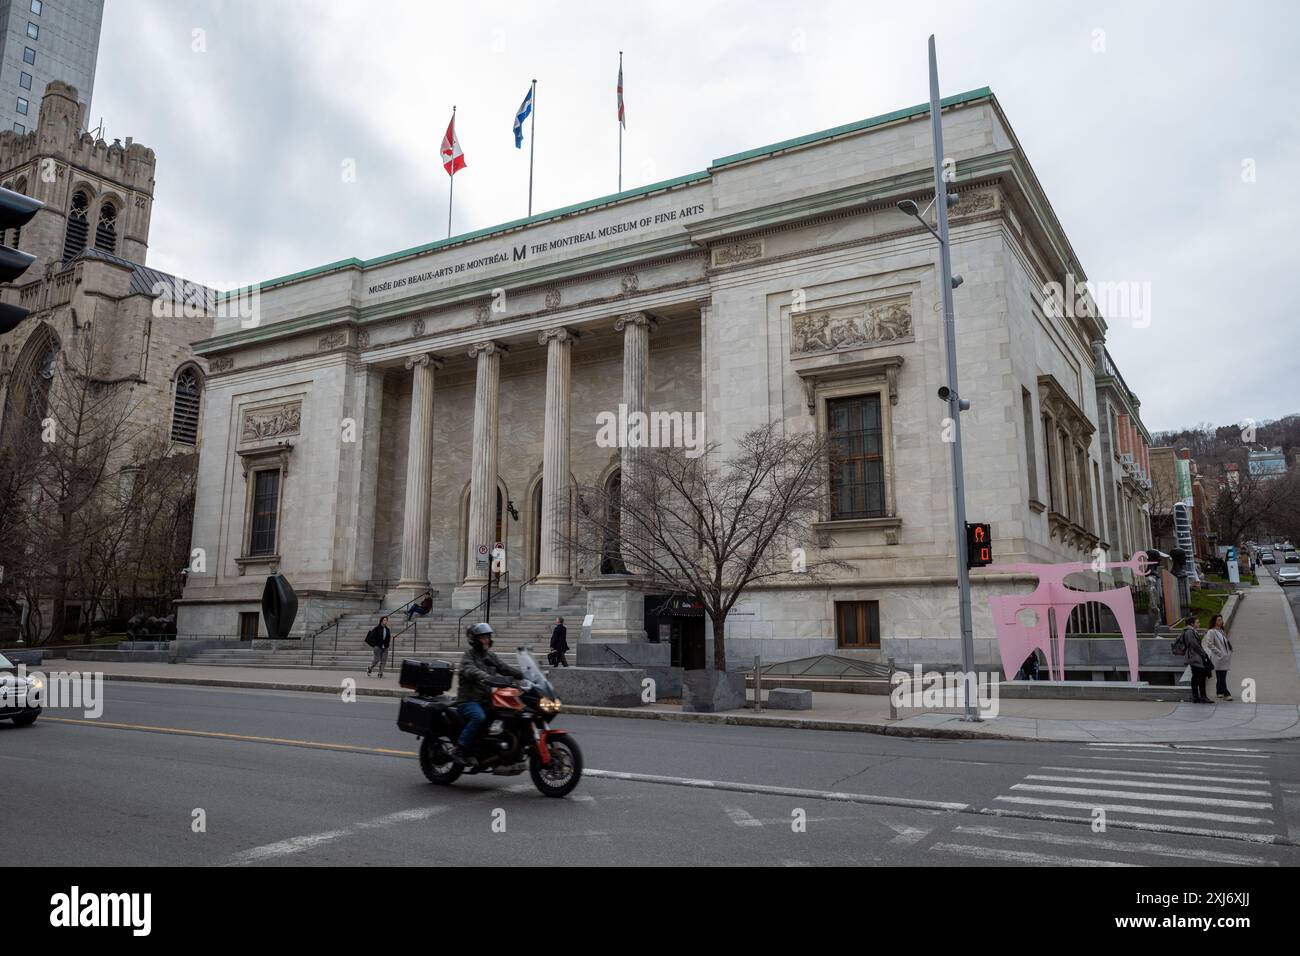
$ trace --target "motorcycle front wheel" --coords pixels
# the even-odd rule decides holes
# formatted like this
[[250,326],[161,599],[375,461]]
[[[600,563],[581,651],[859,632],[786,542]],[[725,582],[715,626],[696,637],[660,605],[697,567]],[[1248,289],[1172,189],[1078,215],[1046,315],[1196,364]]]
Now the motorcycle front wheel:
[[581,750],[572,738],[566,736],[555,738],[549,742],[548,747],[551,759],[548,764],[543,764],[539,753],[533,752],[530,759],[530,775],[537,789],[545,796],[559,798],[566,796],[575,789],[580,780],[583,768],[583,761]]
[[450,785],[461,775],[463,768],[452,759],[451,752],[453,744],[449,739],[425,737],[422,742],[419,753],[419,760],[422,771],[430,783],[441,785]]

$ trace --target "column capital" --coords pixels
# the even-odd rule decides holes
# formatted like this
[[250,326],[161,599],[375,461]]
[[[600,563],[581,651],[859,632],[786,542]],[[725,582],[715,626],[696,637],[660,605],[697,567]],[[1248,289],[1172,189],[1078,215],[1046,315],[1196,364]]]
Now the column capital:
[[615,323],[615,331],[622,332],[628,325],[639,326],[645,326],[648,330],[652,330],[657,326],[657,321],[645,312],[631,312],[619,316]]
[[508,352],[508,348],[502,343],[490,340],[473,344],[469,349],[468,354],[470,358],[476,358],[481,354],[491,355],[499,353],[504,354]]
[[426,367],[431,366],[435,371],[443,367],[443,361],[431,353],[423,353],[415,355],[408,356],[405,361],[405,369],[410,370],[416,367]]
[[554,328],[540,331],[538,335],[538,341],[539,345],[544,345],[553,340],[561,342],[572,342],[577,340],[581,336],[578,332],[571,328],[561,326]]

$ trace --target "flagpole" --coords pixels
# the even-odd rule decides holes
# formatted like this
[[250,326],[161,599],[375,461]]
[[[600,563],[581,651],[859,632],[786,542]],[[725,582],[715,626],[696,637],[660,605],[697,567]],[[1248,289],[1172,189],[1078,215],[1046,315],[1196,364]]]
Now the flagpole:
[[[454,177],[455,165],[453,154],[452,171],[450,177],[448,223],[448,238],[451,239],[452,229],[452,202],[454,195]],[[456,106],[453,106],[452,128],[454,129],[454,119],[456,110]]]
[[529,187],[528,214],[531,218],[533,191],[533,162],[535,150],[535,123],[537,108],[536,87],[537,81],[533,78],[531,100],[532,104],[530,122],[530,166]]
[[[618,166],[618,192],[621,192],[622,170],[622,153],[623,121],[620,115],[619,122]],[[621,107],[622,63],[623,51],[620,51],[619,76],[620,92],[620,109]]]

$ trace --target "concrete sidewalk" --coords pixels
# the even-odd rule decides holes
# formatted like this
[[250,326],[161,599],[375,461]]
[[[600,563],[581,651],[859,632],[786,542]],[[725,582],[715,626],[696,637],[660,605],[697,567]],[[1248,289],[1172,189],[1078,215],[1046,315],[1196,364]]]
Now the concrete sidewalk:
[[1243,681],[1254,681],[1257,701],[1262,704],[1300,704],[1300,635],[1286,595],[1270,575],[1260,575],[1258,586],[1242,591],[1242,601],[1233,618],[1228,634],[1234,648],[1228,678],[1229,689],[1236,700],[1243,700]]
[[[1170,702],[1058,700],[1001,700],[998,716],[975,724],[964,722],[958,712],[938,710],[902,710],[897,718],[890,718],[888,696],[813,692],[813,711],[733,711],[717,714],[685,713],[679,705],[662,703],[633,708],[566,706],[565,713],[644,719],[862,732],[892,735],[946,738],[1149,743],[1230,740],[1300,739],[1300,708],[1294,703],[1217,703],[1209,706]],[[278,670],[265,668],[125,662],[50,661],[47,670],[82,669],[100,673],[110,680],[342,694],[348,679],[359,695],[403,697],[395,673],[382,678],[331,670]],[[1270,685],[1276,693],[1283,693],[1284,682],[1277,678]],[[1260,647],[1271,648],[1277,641],[1260,638]],[[1262,605],[1276,605],[1272,595],[1263,595]]]

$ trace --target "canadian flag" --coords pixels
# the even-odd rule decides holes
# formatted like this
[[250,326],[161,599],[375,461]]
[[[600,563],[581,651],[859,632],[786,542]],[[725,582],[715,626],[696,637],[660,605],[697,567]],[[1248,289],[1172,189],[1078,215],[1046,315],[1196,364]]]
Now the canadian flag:
[[466,166],[462,150],[456,136],[454,127],[455,117],[454,112],[441,145],[441,156],[444,167],[449,176]]

